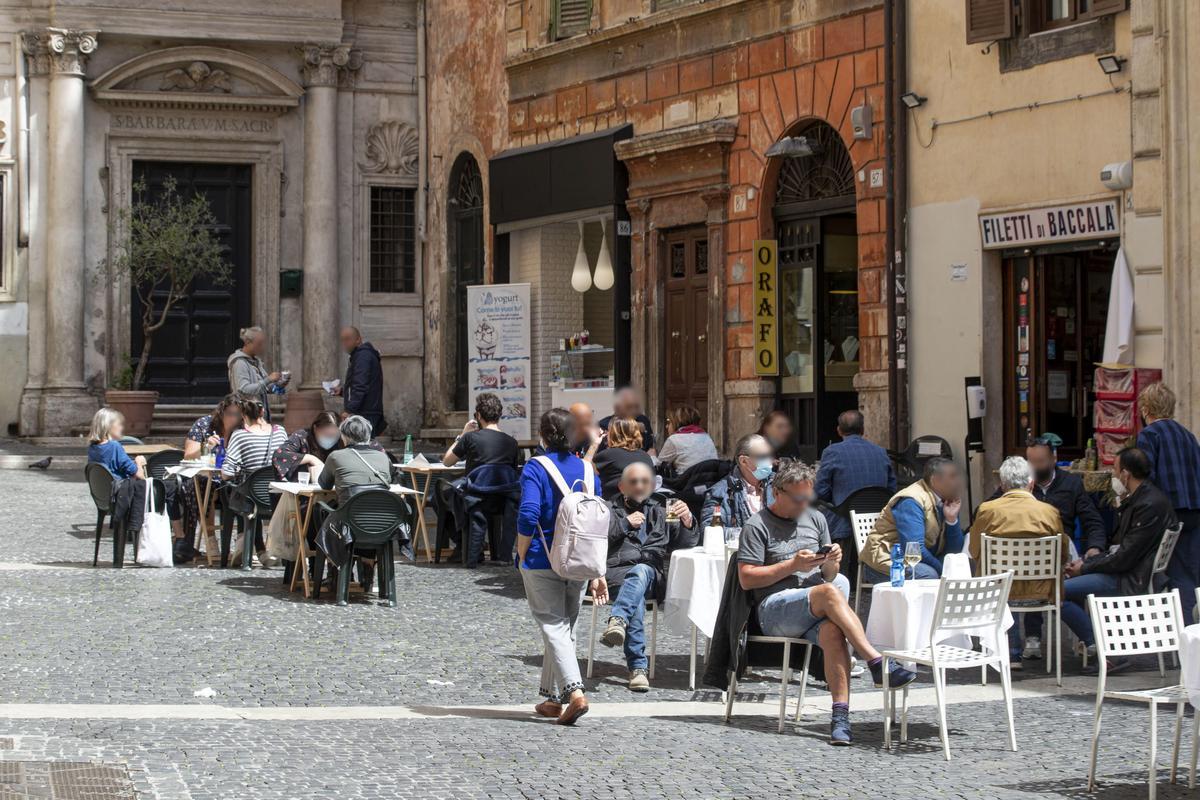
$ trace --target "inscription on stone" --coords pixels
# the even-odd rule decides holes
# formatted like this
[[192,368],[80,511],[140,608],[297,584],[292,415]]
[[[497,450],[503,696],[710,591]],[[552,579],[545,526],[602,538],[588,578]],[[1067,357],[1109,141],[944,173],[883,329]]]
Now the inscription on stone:
[[161,114],[113,114],[111,128],[115,131],[172,131],[188,133],[231,134],[264,134],[274,132],[274,120],[266,118],[217,117]]

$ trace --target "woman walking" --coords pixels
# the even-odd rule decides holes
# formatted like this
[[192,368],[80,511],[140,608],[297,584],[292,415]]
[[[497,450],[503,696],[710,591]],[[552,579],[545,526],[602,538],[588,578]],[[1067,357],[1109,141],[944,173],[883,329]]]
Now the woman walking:
[[[518,517],[517,560],[531,612],[542,633],[544,648],[540,693],[546,699],[535,707],[536,714],[557,719],[557,724],[572,725],[589,710],[576,653],[575,626],[587,582],[561,578],[550,568],[548,549],[552,545],[555,519],[563,496],[546,467],[537,459],[531,459],[524,467],[521,479],[521,501]],[[591,482],[594,494],[599,495],[601,487],[591,465],[570,452],[574,424],[571,415],[564,409],[556,408],[542,414],[538,431],[545,454],[561,475],[567,486],[576,486],[578,482]]]

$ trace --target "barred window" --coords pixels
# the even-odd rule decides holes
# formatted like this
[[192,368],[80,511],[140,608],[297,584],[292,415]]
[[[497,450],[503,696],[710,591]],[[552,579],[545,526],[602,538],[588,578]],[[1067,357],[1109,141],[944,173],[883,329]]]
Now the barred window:
[[414,242],[415,192],[412,188],[389,186],[370,186],[370,218],[369,275],[370,293],[413,293],[416,289],[415,246]]

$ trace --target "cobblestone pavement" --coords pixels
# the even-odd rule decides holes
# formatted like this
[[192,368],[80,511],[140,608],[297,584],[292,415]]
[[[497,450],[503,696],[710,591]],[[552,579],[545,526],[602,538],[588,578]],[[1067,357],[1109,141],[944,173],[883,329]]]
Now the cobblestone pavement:
[[[123,771],[142,799],[479,797],[740,798],[776,797],[1115,798],[1145,797],[1147,718],[1144,707],[1106,705],[1098,793],[1085,793],[1093,699],[1073,660],[1064,665],[1067,689],[1059,695],[1039,670],[1017,675],[1018,753],[1007,751],[998,687],[977,688],[977,674],[957,677],[948,712],[954,761],[942,760],[929,690],[914,692],[910,744],[883,752],[878,694],[860,680],[852,705],[857,747],[834,750],[826,745],[828,694],[812,686],[802,722],[781,735],[775,732],[779,685],[769,675],[741,684],[734,722],[722,725],[720,693],[687,689],[687,639],[663,632],[659,637],[658,678],[648,695],[632,695],[623,688],[624,669],[604,647],[589,692],[595,710],[574,730],[557,728],[529,716],[541,653],[515,573],[500,566],[469,572],[456,567],[399,565],[400,607],[389,608],[361,595],[345,609],[284,592],[281,571],[107,569],[112,545],[101,544],[101,568],[91,568],[94,509],[77,475],[0,470],[0,798],[43,797],[4,785],[5,765],[96,764]],[[1165,783],[1174,713],[1160,714],[1160,798],[1184,798],[1186,789]],[[1144,670],[1125,680],[1136,686],[1158,685],[1158,673]]]

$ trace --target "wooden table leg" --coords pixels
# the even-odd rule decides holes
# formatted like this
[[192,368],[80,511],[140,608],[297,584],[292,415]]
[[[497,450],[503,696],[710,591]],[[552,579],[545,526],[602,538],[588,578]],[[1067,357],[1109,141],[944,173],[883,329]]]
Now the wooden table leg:
[[209,546],[215,543],[215,535],[209,529],[207,523],[207,517],[213,497],[213,481],[211,476],[204,476],[209,478],[202,493],[200,483],[201,475],[194,475],[193,483],[198,505],[198,522],[205,550],[206,558],[210,567],[218,563],[220,558],[219,549]]
[[303,573],[302,577],[305,599],[311,599],[315,594],[308,568],[308,558],[312,556],[323,558],[323,554],[318,553],[314,554],[309,551],[307,544],[307,532],[317,501],[315,497],[310,497],[307,509],[304,514],[303,519],[300,518],[299,498],[296,498],[295,512],[297,521],[300,527],[298,544],[300,557],[293,573],[293,583],[295,579],[295,569],[301,569]]
[[[415,498],[417,519],[417,527],[426,551],[427,563],[432,563],[433,559],[429,536],[424,514],[428,489],[433,477],[433,473],[426,473],[423,488],[419,482],[419,473],[410,472],[414,489],[417,493]],[[417,551],[414,543],[414,562],[417,562]]]

